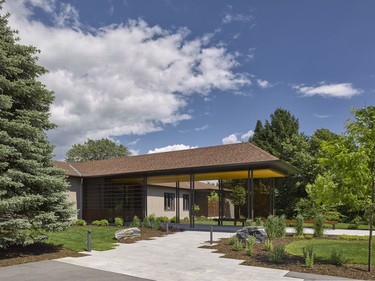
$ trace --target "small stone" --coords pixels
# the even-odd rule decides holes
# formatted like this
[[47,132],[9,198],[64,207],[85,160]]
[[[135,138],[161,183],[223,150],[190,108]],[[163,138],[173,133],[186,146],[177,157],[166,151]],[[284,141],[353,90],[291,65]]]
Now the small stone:
[[245,227],[237,231],[236,235],[238,239],[244,243],[250,235],[255,237],[257,243],[264,242],[266,239],[267,241],[267,234],[263,227],[255,226],[247,226],[249,227]]
[[115,238],[118,240],[129,239],[141,236],[140,231],[140,229],[136,227],[132,227],[134,228],[128,228],[119,230],[115,232]]

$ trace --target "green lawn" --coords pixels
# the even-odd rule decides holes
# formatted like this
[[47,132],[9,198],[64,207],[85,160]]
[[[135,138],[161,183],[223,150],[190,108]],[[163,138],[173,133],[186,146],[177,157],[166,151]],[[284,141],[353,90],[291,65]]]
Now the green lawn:
[[109,226],[105,227],[98,227],[89,225],[91,226],[73,226],[66,230],[61,232],[48,233],[49,239],[45,242],[55,245],[70,249],[77,252],[83,251],[87,251],[87,231],[90,230],[91,231],[92,245],[92,250],[96,250],[100,251],[112,249],[115,247],[116,240],[114,237],[114,233],[118,230],[122,228],[120,227]]
[[[350,261],[350,263],[361,264],[367,264],[368,246],[368,242],[366,241],[341,240],[315,239],[309,240],[301,240],[295,241],[287,245],[286,250],[289,253],[298,256],[303,256],[303,248],[309,245],[313,245],[315,249],[316,254],[316,258],[319,260],[329,261],[331,253],[333,249],[342,250],[345,255]],[[375,250],[375,246],[374,244],[373,250]],[[375,264],[375,261],[372,262]]]

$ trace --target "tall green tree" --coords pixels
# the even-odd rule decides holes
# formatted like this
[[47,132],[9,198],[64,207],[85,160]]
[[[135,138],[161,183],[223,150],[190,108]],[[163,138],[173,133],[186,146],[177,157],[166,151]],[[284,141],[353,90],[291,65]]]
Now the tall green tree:
[[299,122],[297,118],[293,116],[290,112],[284,109],[277,108],[274,113],[270,115],[270,121],[266,120],[263,127],[262,121],[258,120],[254,131],[254,135],[249,139],[249,141],[279,158],[301,169],[301,174],[283,179],[277,179],[276,200],[276,205],[278,212],[291,216],[293,216],[295,204],[302,198],[307,196],[305,189],[306,185],[314,180],[315,176],[314,169],[314,157],[310,154],[311,147],[307,137],[299,132]]
[[246,192],[242,185],[236,185],[234,186],[233,186],[231,191],[230,198],[234,206],[238,208],[238,213],[240,219],[241,216],[241,212],[240,207],[244,205],[246,202]]
[[71,149],[66,153],[66,161],[71,163],[78,162],[83,162],[87,161],[108,159],[124,157],[125,156],[129,156],[130,154],[129,150],[122,144],[118,144],[108,139],[102,138],[104,139],[94,140],[88,139],[85,143],[81,144],[77,144],[73,145]]
[[346,132],[340,139],[333,142],[325,142],[322,146],[322,154],[325,157],[320,159],[322,165],[329,168],[336,179],[338,189],[335,197],[333,197],[334,202],[339,201],[343,203],[346,207],[359,209],[366,208],[370,215],[370,225],[368,266],[368,270],[371,271],[372,247],[372,237],[374,214],[375,176],[375,106],[370,106],[361,109],[353,110],[354,120],[349,120],[346,125]]
[[[54,168],[51,161],[53,148],[49,143],[45,132],[55,127],[49,120],[49,110],[54,97],[37,78],[45,73],[45,69],[37,64],[37,56],[38,51],[35,47],[18,44],[17,34],[8,25],[9,14],[0,16],[0,249],[16,244],[26,245],[45,239],[45,231],[62,230],[69,226],[72,213],[71,206],[67,199],[68,184],[62,171]],[[0,0],[0,11],[4,2]]]

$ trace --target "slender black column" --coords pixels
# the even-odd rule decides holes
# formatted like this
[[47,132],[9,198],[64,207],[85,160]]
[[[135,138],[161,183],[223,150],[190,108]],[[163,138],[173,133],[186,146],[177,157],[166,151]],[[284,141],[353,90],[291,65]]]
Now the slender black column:
[[190,177],[190,194],[189,198],[190,204],[189,212],[190,222],[190,228],[194,228],[195,226],[195,221],[194,208],[195,200],[194,195],[195,191],[194,174],[191,174]]
[[148,213],[147,206],[147,176],[145,176],[143,177],[142,188],[142,196],[143,214],[143,218],[147,217]]
[[255,171],[251,170],[251,219],[254,220],[254,172]]
[[176,200],[176,222],[179,223],[180,223],[180,183],[178,180],[176,183],[176,190],[175,194]]
[[224,194],[223,189],[224,191],[223,184],[222,180],[219,180],[219,216],[218,225],[223,225],[224,211]]
[[251,219],[251,172],[249,168],[248,172],[247,185],[247,196],[248,194],[247,203],[247,219]]
[[276,215],[276,211],[275,198],[275,180],[273,177],[272,182],[272,214],[275,215]]

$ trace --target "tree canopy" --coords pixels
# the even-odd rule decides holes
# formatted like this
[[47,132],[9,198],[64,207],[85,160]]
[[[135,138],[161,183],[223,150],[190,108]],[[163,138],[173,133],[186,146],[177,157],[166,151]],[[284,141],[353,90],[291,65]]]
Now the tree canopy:
[[[52,93],[36,79],[47,71],[37,64],[37,56],[38,51],[35,47],[20,45],[15,32],[8,25],[8,15],[0,15],[0,249],[16,244],[26,245],[45,239],[45,231],[61,230],[69,226],[73,212],[67,198],[68,184],[62,171],[53,167],[51,159],[53,148],[49,143],[45,132],[55,126],[49,120],[49,110],[54,98]],[[0,10],[4,2],[0,0]]]
[[66,161],[71,163],[78,162],[83,162],[87,161],[109,159],[114,158],[118,158],[131,155],[129,151],[125,146],[121,144],[117,144],[111,140],[104,138],[103,139],[95,140],[88,139],[85,143],[81,144],[77,144],[73,145],[71,149],[66,153]]

